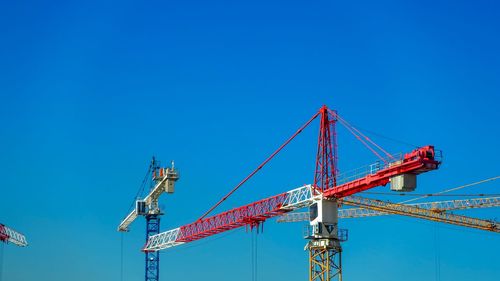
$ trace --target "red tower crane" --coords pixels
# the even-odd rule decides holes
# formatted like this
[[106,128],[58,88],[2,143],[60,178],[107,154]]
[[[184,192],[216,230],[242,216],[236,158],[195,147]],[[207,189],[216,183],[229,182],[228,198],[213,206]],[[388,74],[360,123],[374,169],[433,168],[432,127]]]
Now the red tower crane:
[[[416,187],[416,175],[437,169],[440,164],[439,155],[433,146],[423,146],[403,155],[395,156],[388,153],[333,111],[324,105],[318,112],[311,117],[302,127],[247,177],[196,221],[191,223],[150,237],[144,248],[145,251],[157,251],[200,239],[243,226],[256,227],[269,218],[281,215],[294,210],[310,206],[313,211],[311,218],[312,231],[308,245],[310,253],[310,280],[330,280],[334,273],[339,267],[335,259],[341,251],[340,242],[344,240],[344,230],[338,230],[337,199],[352,195],[377,186],[384,186],[391,182],[391,189],[397,191],[413,191]],[[318,116],[320,120],[320,127],[313,185],[306,185],[295,189],[208,217],[205,217],[246,182],[251,177],[255,174]],[[335,125],[339,122],[342,124],[378,157],[380,161],[366,167],[362,171],[355,174],[339,174],[337,164],[337,146]]]

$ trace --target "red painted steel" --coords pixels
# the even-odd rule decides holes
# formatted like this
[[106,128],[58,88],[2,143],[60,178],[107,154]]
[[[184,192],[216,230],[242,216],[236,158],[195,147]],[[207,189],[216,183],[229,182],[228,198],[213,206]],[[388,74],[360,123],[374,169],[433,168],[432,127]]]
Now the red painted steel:
[[282,210],[280,209],[286,197],[286,192],[278,195],[255,202],[244,206],[227,211],[217,215],[202,219],[190,224],[180,227],[180,235],[176,241],[181,242],[188,242],[196,240],[222,232],[246,225],[255,226],[263,222],[268,218],[278,216],[288,211]]
[[5,227],[3,224],[0,224],[0,241],[5,242],[7,242],[10,237],[9,236],[6,232]]
[[435,151],[433,146],[427,146],[416,149],[410,153],[404,155],[403,161],[399,164],[389,165],[390,166],[375,173],[347,183],[336,186],[332,186],[323,192],[324,197],[331,197],[340,198],[354,194],[378,186],[383,186],[389,183],[391,177],[408,173],[411,174],[418,174],[437,169],[440,163],[440,162],[435,159]]
[[[324,196],[328,198],[341,198],[378,186],[386,185],[392,177],[407,173],[418,174],[437,169],[440,163],[435,157],[435,151],[433,146],[422,147],[404,155],[400,162],[392,162],[388,167],[358,179],[336,186],[336,153],[335,124],[337,115],[324,105],[317,114],[306,123],[308,124],[320,113],[321,117],[320,131],[314,186],[321,190]],[[189,242],[219,233],[243,226],[255,226],[272,217],[278,216],[290,210],[281,209],[287,194],[283,193],[278,195],[268,198],[206,218],[200,219],[193,223],[180,227],[180,233],[177,242]]]
[[[255,226],[269,218],[277,216],[289,211],[280,209],[284,201],[286,192],[278,195],[268,198],[206,218],[184,226],[180,226],[180,233],[179,238],[175,241],[182,242],[188,242],[196,240],[246,225]],[[335,187],[331,186],[322,193],[326,197],[330,197],[340,198],[354,194],[377,186],[386,185],[389,181],[391,177],[407,173],[418,174],[437,169],[440,162],[434,159],[435,152],[433,146],[425,146],[405,155],[401,163],[392,165],[375,173]]]
[[322,191],[326,190],[329,186],[336,186],[337,163],[336,138],[335,128],[336,118],[334,115],[330,116],[328,108],[324,105],[320,110],[321,115],[319,136],[318,139],[318,145],[315,174],[313,186],[319,190]]

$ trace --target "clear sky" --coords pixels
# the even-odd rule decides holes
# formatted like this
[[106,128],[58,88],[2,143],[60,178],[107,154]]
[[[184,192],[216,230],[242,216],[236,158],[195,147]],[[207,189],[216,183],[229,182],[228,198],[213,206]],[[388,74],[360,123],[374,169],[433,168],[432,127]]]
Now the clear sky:
[[[377,136],[381,135],[417,145],[433,144],[444,152],[442,169],[420,176],[417,193],[430,193],[499,175],[500,19],[498,1],[398,1],[392,0],[370,1],[217,1],[2,1],[0,10],[0,221],[26,234],[31,246],[23,249],[8,244],[4,250],[4,281],[120,280],[120,261],[123,257],[124,281],[143,280],[145,258],[139,250],[144,242],[144,221],[140,218],[123,237],[123,256],[120,251],[121,235],[115,231],[138,188],[152,155],[167,163],[174,158],[181,174],[175,194],[161,198],[166,214],[161,222],[163,231],[193,221],[217,201],[324,104],[338,110],[348,121],[376,134],[371,137],[392,152],[409,151],[412,147]],[[499,254],[500,237],[494,234],[400,217],[380,217],[341,221],[351,236],[344,246],[344,272],[346,280],[437,280],[437,269],[441,280],[500,280]],[[251,235],[241,230],[161,253],[161,280],[251,280]],[[259,174],[217,210],[227,209],[312,182],[317,129],[315,123]],[[301,224],[278,224],[268,221],[263,234],[258,236],[258,280],[307,280],[307,261]],[[342,171],[375,161],[374,156],[339,127],[339,163]],[[497,181],[468,189],[462,193],[498,193]],[[500,219],[498,209],[467,211],[468,215]],[[388,192],[387,186],[375,190]]]

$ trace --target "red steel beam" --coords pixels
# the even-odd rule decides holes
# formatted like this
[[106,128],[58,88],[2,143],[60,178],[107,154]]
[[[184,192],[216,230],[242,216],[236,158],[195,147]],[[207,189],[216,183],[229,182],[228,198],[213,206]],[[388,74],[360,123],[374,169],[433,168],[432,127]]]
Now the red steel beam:
[[410,153],[405,154],[400,164],[388,165],[390,166],[375,173],[352,181],[347,183],[336,186],[332,186],[324,191],[323,194],[326,198],[330,197],[341,198],[379,186],[383,186],[389,183],[391,177],[408,173],[411,174],[418,174],[437,169],[440,163],[439,161],[435,159],[435,151],[433,146],[426,146],[414,150]]
[[0,224],[0,241],[5,242],[7,242],[10,237],[9,236],[6,232],[5,228],[3,224]]
[[[278,195],[268,198],[203,219],[187,225],[180,227],[180,234],[176,242],[188,242],[196,240],[243,226],[249,225],[252,227],[257,225],[269,218],[278,216],[291,210],[289,209],[281,209],[287,193],[283,193]],[[440,162],[435,159],[435,151],[433,146],[426,146],[417,149],[409,153],[405,154],[401,162],[392,164],[388,167],[377,172],[338,186],[333,186],[323,191],[323,196],[328,197],[342,198],[377,186],[387,185],[391,177],[407,173],[418,174],[430,171],[438,168]]]
[[286,210],[280,209],[285,199],[286,192],[278,195],[268,198],[234,209],[206,218],[184,226],[180,226],[180,235],[177,241],[182,242],[188,242],[196,240],[222,232],[243,226],[248,225],[252,227],[260,224],[268,218],[278,216],[288,211]]

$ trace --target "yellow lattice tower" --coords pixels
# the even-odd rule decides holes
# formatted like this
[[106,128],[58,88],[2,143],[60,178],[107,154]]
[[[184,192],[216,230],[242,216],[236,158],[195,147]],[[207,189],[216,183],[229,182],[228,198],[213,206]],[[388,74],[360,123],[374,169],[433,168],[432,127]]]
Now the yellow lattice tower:
[[313,239],[308,243],[309,257],[309,281],[321,281],[342,280],[341,250],[338,240],[330,239]]

